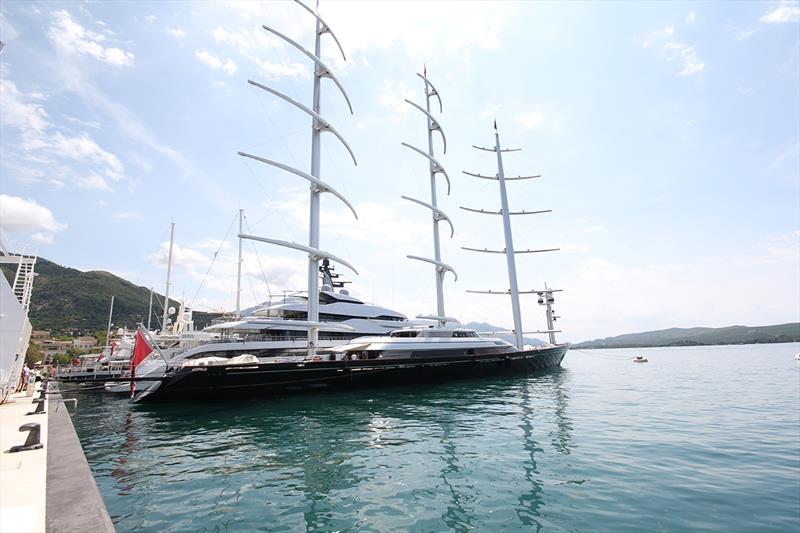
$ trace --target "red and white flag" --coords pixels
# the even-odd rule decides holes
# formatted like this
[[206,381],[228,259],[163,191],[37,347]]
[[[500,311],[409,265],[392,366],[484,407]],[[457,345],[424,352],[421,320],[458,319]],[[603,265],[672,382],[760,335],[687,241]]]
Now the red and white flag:
[[135,368],[154,350],[142,333],[141,326],[137,331],[130,362],[131,374],[131,380],[130,384],[131,390],[131,397],[133,397],[135,392]]

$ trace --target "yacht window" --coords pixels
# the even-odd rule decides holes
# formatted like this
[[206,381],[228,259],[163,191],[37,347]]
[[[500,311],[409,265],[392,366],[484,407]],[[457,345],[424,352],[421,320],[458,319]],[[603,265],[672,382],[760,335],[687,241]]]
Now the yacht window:
[[432,330],[423,330],[421,336],[430,337],[435,337],[437,338],[442,337],[446,337],[448,338],[453,336],[453,330],[436,330],[430,329]]
[[400,330],[396,331],[390,332],[389,337],[417,337],[420,331],[414,330]]

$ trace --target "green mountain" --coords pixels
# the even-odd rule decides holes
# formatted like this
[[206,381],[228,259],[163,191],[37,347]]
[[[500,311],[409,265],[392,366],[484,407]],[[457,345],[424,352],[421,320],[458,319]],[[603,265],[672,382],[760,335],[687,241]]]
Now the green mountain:
[[718,328],[697,327],[693,328],[676,328],[638,333],[627,334],[574,344],[573,348],[614,348],[637,347],[676,346],[735,344],[746,344],[796,342],[800,341],[800,323],[789,323],[780,325],[764,326],[733,326]]
[[[150,293],[150,288],[135,285],[108,272],[102,271],[82,272],[72,268],[64,267],[40,257],[35,264],[36,276],[34,280],[29,316],[34,329],[46,329],[64,333],[90,333],[106,330],[111,296],[115,297],[112,321],[115,328],[122,327],[134,329],[140,321],[147,322]],[[219,314],[195,312],[193,316],[196,328],[203,327]],[[160,302],[164,300],[163,296],[154,294],[152,323],[154,328],[163,312]],[[9,282],[13,282],[14,270],[3,264],[2,268]],[[179,303],[170,298],[170,305],[179,308]]]

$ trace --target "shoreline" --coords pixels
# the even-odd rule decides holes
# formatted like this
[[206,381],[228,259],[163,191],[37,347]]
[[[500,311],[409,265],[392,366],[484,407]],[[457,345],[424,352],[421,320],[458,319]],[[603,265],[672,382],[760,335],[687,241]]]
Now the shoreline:
[[796,340],[790,341],[762,342],[730,343],[692,343],[670,344],[659,344],[655,345],[643,344],[610,345],[598,346],[582,346],[575,344],[571,345],[570,350],[587,350],[610,349],[630,349],[653,348],[691,348],[721,346],[756,346],[769,345],[792,344],[796,344],[800,343],[800,339]]

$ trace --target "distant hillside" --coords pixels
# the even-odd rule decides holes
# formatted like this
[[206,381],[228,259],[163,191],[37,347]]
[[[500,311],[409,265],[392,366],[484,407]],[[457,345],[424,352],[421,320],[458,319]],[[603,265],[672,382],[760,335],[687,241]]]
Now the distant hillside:
[[637,347],[674,346],[736,344],[748,344],[794,342],[800,341],[800,323],[788,323],[779,325],[765,326],[732,326],[720,328],[708,328],[704,327],[688,328],[672,328],[664,330],[627,334],[584,342],[572,346],[576,348],[614,348]]
[[[40,257],[36,261],[34,282],[29,315],[34,329],[47,329],[60,332],[68,331],[89,333],[106,329],[111,295],[115,297],[112,321],[115,327],[134,328],[139,321],[147,321],[150,292],[149,288],[135,285],[108,272],[100,271],[82,272],[72,268],[64,267]],[[163,296],[154,294],[152,325],[158,324],[163,311],[159,302],[163,302]],[[195,327],[202,327],[218,314],[194,312]],[[3,270],[10,284],[13,280],[14,270],[3,264]],[[178,309],[180,303],[170,298],[171,305]]]

